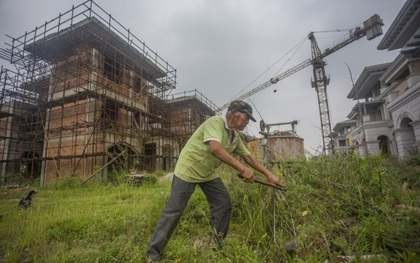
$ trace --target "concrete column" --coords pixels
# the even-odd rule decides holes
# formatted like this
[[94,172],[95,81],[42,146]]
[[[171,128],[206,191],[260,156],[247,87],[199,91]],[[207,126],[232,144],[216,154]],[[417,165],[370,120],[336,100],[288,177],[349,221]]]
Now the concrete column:
[[[14,158],[10,156],[11,141],[10,138],[13,136],[12,131],[12,124],[14,120],[14,117],[10,116],[9,116],[5,119],[7,119],[6,132],[4,142],[3,156],[3,160],[8,160]],[[6,182],[8,175],[8,170],[10,169],[6,169],[11,165],[6,162],[7,163],[3,163],[0,176],[1,176],[1,182]],[[6,107],[8,107],[7,111],[11,114],[14,114],[13,110],[15,109],[16,105],[17,104],[13,101],[7,103],[10,105],[4,105],[2,110]]]
[[399,156],[398,150],[398,146],[396,142],[395,136],[394,135],[390,141],[390,147],[392,148],[390,148],[392,156],[397,157]]
[[412,153],[413,148],[412,148],[415,144],[415,138],[413,130],[413,128],[409,127],[411,128],[400,128],[394,131],[395,136],[400,160],[403,160],[410,156]]
[[[43,149],[42,156],[44,161],[42,162],[41,169],[40,182],[41,186],[45,186],[48,180],[48,176],[47,171],[48,170],[46,157],[48,157],[49,142],[48,133],[48,129],[46,128],[44,130],[44,136]],[[49,127],[50,115],[50,110],[49,108],[46,112],[45,123],[45,127]]]
[[367,141],[366,145],[368,153],[369,154],[374,155],[378,153],[379,151],[379,141],[377,140],[370,140],[372,141]]
[[420,120],[418,120],[410,123],[412,126],[414,131],[415,141],[417,149],[417,152],[420,153]]

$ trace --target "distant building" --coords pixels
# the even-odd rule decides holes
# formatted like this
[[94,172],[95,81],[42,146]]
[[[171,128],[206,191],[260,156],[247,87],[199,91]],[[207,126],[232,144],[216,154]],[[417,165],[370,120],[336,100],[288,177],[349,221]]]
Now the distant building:
[[333,129],[334,133],[333,132],[334,148],[336,152],[344,153],[347,153],[351,151],[353,151],[352,144],[353,146],[353,137],[351,136],[352,132],[356,129],[357,121],[355,120],[345,120],[347,121],[340,122],[335,125]]
[[142,171],[169,170],[173,168],[181,149],[192,132],[209,116],[214,115],[217,107],[198,91],[169,95],[176,86],[176,70],[141,41],[92,1],[88,0],[20,37],[12,38],[9,48],[0,50],[0,56],[14,66],[12,71],[5,66],[0,67],[0,160],[1,182],[11,181],[14,177],[40,178],[42,185],[64,177],[75,175],[86,181],[93,177],[106,178],[114,171]]
[[347,134],[353,138],[353,143],[347,147],[352,148],[361,154],[375,154],[379,152],[395,156],[402,160],[415,153],[419,153],[420,141],[420,22],[420,0],[407,0],[378,46],[379,50],[391,50],[400,49],[400,53],[393,62],[369,66],[364,69],[347,97],[358,101],[347,117],[351,120],[356,120],[357,128]]
[[390,128],[391,123],[388,111],[386,108],[387,100],[381,92],[382,87],[379,78],[387,69],[391,63],[386,63],[378,65],[366,67],[362,72],[348,96],[348,98],[358,101],[347,117],[351,120],[355,120],[357,128],[350,133],[353,140],[351,147],[356,151],[364,155],[368,153],[375,154],[380,151],[385,154],[390,153],[390,149],[392,138],[392,128]]

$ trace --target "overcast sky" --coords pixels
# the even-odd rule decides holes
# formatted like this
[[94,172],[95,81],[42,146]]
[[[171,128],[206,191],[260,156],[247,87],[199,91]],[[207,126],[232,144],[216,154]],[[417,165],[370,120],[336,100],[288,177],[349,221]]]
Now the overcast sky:
[[[385,33],[406,0],[140,0],[96,0],[95,2],[164,59],[177,70],[177,88],[173,93],[197,89],[213,102],[219,106],[267,81],[274,76],[298,64],[311,57],[311,48],[307,36],[312,31],[334,31],[329,33],[316,33],[315,36],[322,51],[347,35],[347,30],[362,25],[363,21],[375,14],[380,15],[385,25],[383,29]],[[312,68],[310,66],[245,100],[253,105],[257,123],[251,123],[246,131],[258,137],[259,127],[258,122],[263,118],[266,123],[277,123],[298,120],[297,134],[304,139],[304,147],[312,153],[322,150],[322,137],[316,92],[311,87]],[[383,35],[371,41],[363,38],[328,56],[326,70],[331,79],[328,89],[328,96],[332,127],[338,122],[345,120],[355,102],[346,98],[353,85],[346,64],[350,67],[355,82],[364,67],[392,61],[398,55],[397,51],[378,51],[377,47]],[[9,42],[5,35],[18,37],[67,11],[73,6],[84,2],[77,0],[0,0],[0,47],[5,48],[4,42]],[[271,129],[287,130],[291,127],[283,126]],[[4,65],[8,62],[1,60],[0,65]]]

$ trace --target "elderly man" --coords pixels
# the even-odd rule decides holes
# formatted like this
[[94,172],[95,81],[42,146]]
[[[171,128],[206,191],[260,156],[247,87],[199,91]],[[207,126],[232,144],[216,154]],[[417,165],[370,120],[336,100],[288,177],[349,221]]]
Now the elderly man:
[[269,182],[280,186],[284,184],[254,157],[250,154],[237,131],[243,131],[250,119],[255,122],[250,105],[242,101],[233,101],[228,108],[226,117],[213,116],[208,119],[196,130],[182,150],[175,168],[170,196],[157,224],[156,230],[151,238],[146,255],[150,261],[159,261],[162,256],[162,252],[177,224],[189,200],[195,189],[196,185],[200,186],[208,201],[212,217],[211,218],[212,237],[218,246],[222,247],[222,241],[228,233],[231,210],[231,199],[221,179],[215,170],[223,162],[235,169],[243,176],[245,182],[254,182],[254,172],[230,154],[237,154],[249,165],[256,170],[264,174]]

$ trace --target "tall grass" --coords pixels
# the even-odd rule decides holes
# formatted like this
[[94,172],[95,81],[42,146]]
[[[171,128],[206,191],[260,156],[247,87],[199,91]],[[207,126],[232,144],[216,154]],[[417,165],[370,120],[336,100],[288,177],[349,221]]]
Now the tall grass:
[[[164,262],[326,262],[339,262],[339,257],[350,256],[357,262],[363,261],[363,256],[372,255],[369,262],[420,262],[420,216],[418,211],[420,196],[420,167],[417,162],[399,163],[380,156],[361,157],[355,156],[330,156],[273,165],[272,170],[287,184],[287,191],[281,192],[256,184],[247,184],[238,179],[230,168],[222,167],[219,171],[232,197],[233,207],[230,231],[224,249],[217,250],[210,244],[203,248],[197,244],[197,240],[209,242],[209,225],[210,215],[208,205],[202,192],[197,188],[173,236],[165,250]],[[36,187],[38,192],[33,199],[32,207],[28,210],[17,209],[18,201],[28,189],[2,189],[0,193],[0,262],[143,262],[149,239],[170,191],[170,181],[147,183],[134,187],[126,184],[122,181],[107,183],[90,182],[84,186],[75,178],[69,178],[49,187]],[[164,173],[159,172],[154,175],[161,178]],[[402,205],[403,209],[398,209],[394,206]]]

